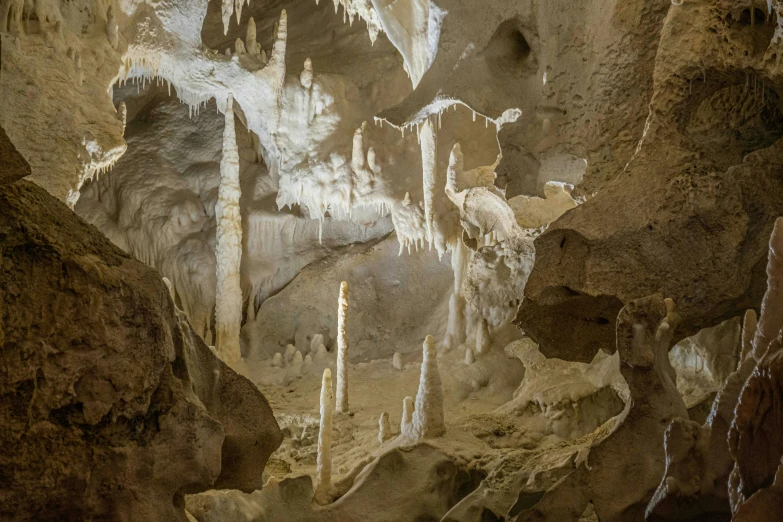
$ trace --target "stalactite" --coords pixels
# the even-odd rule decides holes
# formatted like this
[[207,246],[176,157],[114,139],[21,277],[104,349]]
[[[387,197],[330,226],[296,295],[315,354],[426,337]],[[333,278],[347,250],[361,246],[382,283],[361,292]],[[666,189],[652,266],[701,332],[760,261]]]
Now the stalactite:
[[329,492],[331,488],[331,470],[332,466],[331,459],[332,417],[333,416],[334,400],[332,388],[331,370],[327,368],[323,372],[320,400],[320,426],[318,440],[316,471],[316,482],[315,499],[318,504],[326,504],[329,500]]
[[337,339],[338,348],[337,359],[337,391],[336,395],[337,399],[336,406],[337,411],[343,413],[348,412],[348,383],[347,379],[348,355],[348,341],[346,329],[346,317],[348,306],[348,289],[347,282],[343,281],[340,286],[340,292],[338,302],[338,316]]
[[233,106],[233,98],[229,97],[226,104],[223,140],[223,151],[220,167],[220,182],[217,203],[215,209],[217,228],[217,283],[215,316],[216,324],[216,347],[221,358],[227,362],[235,362],[241,359],[240,338],[243,299],[240,283],[240,269],[242,250],[242,223],[239,203],[241,192],[239,180],[239,157],[236,139]]
[[431,248],[434,241],[434,208],[436,181],[437,139],[436,131],[430,116],[424,122],[421,133],[421,146],[423,177],[424,208],[426,228],[427,240]]

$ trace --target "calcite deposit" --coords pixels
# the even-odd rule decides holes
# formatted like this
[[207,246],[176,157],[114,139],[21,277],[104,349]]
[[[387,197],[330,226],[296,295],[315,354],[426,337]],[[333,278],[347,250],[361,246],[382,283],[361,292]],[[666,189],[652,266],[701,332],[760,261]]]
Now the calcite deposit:
[[0,518],[11,520],[118,520],[224,522],[390,522],[778,520],[783,510],[783,358],[783,74],[783,1],[769,0],[176,0],[157,2],[79,0],[0,0]]

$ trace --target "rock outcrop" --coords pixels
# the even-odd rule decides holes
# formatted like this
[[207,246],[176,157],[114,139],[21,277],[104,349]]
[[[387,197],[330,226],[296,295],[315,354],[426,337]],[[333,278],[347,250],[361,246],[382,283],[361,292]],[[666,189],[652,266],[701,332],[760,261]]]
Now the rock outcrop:
[[588,362],[598,349],[613,346],[613,318],[625,302],[656,292],[672,296],[683,319],[675,335],[676,341],[739,314],[761,301],[765,281],[766,245],[775,217],[783,212],[783,202],[777,196],[783,188],[782,144],[749,155],[742,164],[720,171],[699,164],[672,165],[657,152],[637,160],[634,171],[577,208],[565,214],[535,241],[536,262],[530,274],[517,321],[523,329],[541,345],[543,354]]
[[282,520],[298,522],[339,522],[354,521],[395,522],[405,520],[438,520],[467,493],[473,489],[481,478],[481,473],[467,469],[463,460],[427,443],[419,443],[413,446],[393,448],[369,464],[347,485],[350,489],[338,500],[325,506],[319,506],[312,502],[314,491],[311,479],[306,476],[270,481],[265,489],[248,495],[236,492],[215,491],[186,497],[187,510],[199,522],[218,522],[224,520],[246,520],[256,522],[276,522]]
[[[694,1],[671,6],[662,27],[655,63],[653,92],[644,134],[626,167],[592,198],[564,215],[536,240],[536,262],[528,281],[517,323],[539,343],[545,355],[588,361],[598,348],[612,347],[613,317],[626,302],[653,293],[663,293],[676,301],[682,320],[674,337],[676,341],[738,314],[758,303],[764,290],[766,245],[775,218],[783,212],[783,204],[778,195],[783,188],[780,97],[775,56],[777,45],[770,44],[777,14],[746,7],[738,10],[729,4]],[[760,12],[758,23],[752,23],[751,14]]]
[[9,183],[31,174],[30,167],[15,147],[1,126],[0,129],[0,169],[0,184],[4,184]]
[[[658,296],[651,296],[629,302],[618,314],[616,340],[621,362],[621,371],[628,384],[631,399],[626,405],[626,409],[613,433],[590,451],[588,466],[577,466],[573,473],[544,494],[540,501],[519,514],[518,522],[540,520],[577,520],[591,503],[600,521],[642,520],[646,503],[654,491],[664,467],[663,428],[672,419],[677,417],[688,418],[687,410],[673,383],[674,372],[666,356],[673,331],[679,318],[672,301]],[[618,487],[618,477],[634,477],[634,481],[626,481],[622,488]]]
[[[777,350],[760,361],[746,382],[738,401],[728,438],[731,454],[735,461],[728,485],[731,504],[737,519],[743,521],[770,521],[779,516],[783,490],[781,482],[782,473],[783,443],[779,428],[783,423],[783,408],[780,401],[783,396],[783,352]],[[776,506],[772,511],[769,505]]]
[[0,324],[0,445],[4,449],[0,457],[0,518],[14,520],[185,520],[181,494],[216,487],[248,489],[261,488],[261,475],[267,458],[283,439],[266,400],[254,386],[218,360],[191,330],[157,273],[122,253],[97,231],[36,185],[20,181],[0,188],[0,298],[2,317]]

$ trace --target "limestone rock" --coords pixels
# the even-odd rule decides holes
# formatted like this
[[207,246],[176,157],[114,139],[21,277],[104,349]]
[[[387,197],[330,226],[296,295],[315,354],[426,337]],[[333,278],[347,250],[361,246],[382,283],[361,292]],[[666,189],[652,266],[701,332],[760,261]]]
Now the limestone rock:
[[185,520],[178,497],[184,492],[203,490],[213,486],[255,489],[261,486],[261,475],[266,459],[283,438],[264,398],[252,384],[218,361],[178,315],[159,274],[124,254],[45,191],[29,182],[21,181],[0,188],[0,241],[3,260],[0,275],[1,328],[0,429],[0,476],[14,478],[5,482],[0,518],[29,519],[72,519]]
[[14,146],[14,145],[1,126],[0,129],[0,184],[4,184],[9,183],[26,176],[30,175],[31,171],[29,164],[24,159]]
[[783,143],[752,154],[741,164],[721,171],[705,165],[681,164],[662,158],[663,151],[651,152],[638,160],[633,171],[582,205],[565,214],[535,241],[536,261],[528,279],[517,322],[540,346],[546,355],[587,362],[598,349],[613,346],[613,317],[624,303],[656,291],[672,297],[679,305],[682,321],[675,334],[676,341],[739,314],[759,303],[764,290],[767,243],[775,218],[783,212],[783,202],[776,196],[783,188],[779,167]]
[[[336,522],[370,520],[382,522],[392,522],[414,520],[438,520],[482,479],[480,472],[467,470],[464,462],[427,443],[419,443],[413,446],[392,448],[368,464],[354,480],[348,491],[339,500],[325,506],[318,506],[312,503],[314,491],[310,477],[287,478],[280,481],[272,480],[263,490],[247,495],[232,491],[215,491],[186,497],[187,510],[200,522],[219,522],[226,519],[259,522],[276,522],[282,520],[298,522]],[[391,483],[405,487],[390,487]]]
[[783,456],[783,438],[777,428],[783,424],[783,408],[781,408],[781,398],[783,394],[783,352],[779,351],[766,356],[758,365],[748,379],[743,389],[736,407],[734,420],[729,431],[729,446],[735,462],[729,481],[729,493],[734,511],[750,499],[753,494],[773,483]]

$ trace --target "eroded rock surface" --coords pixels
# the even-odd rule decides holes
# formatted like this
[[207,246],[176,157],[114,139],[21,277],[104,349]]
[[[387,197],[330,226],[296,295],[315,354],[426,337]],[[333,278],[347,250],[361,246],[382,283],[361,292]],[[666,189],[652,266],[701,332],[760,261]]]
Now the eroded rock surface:
[[259,489],[264,463],[282,438],[267,402],[254,386],[215,358],[178,313],[157,273],[125,255],[41,188],[21,180],[0,190],[0,249],[2,256],[0,291],[2,305],[0,403],[2,454],[0,458],[0,488],[3,500],[0,514],[14,520],[76,519],[185,520],[181,499],[183,492],[204,490],[216,483],[223,487]]
[[0,162],[2,166],[2,172],[0,175],[0,184],[10,183],[31,173],[29,165],[19,153],[1,126],[0,129]]

